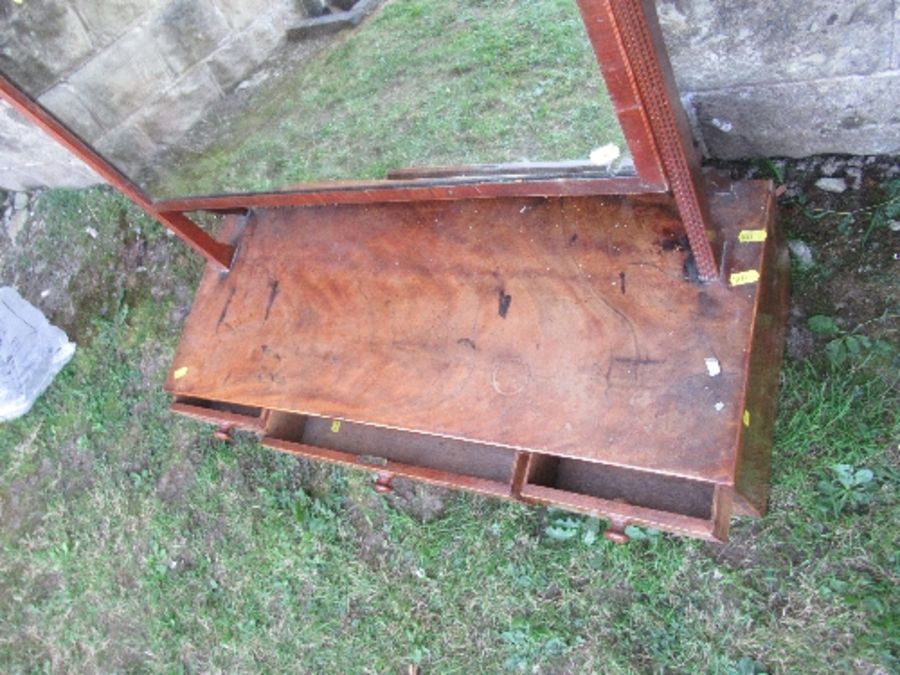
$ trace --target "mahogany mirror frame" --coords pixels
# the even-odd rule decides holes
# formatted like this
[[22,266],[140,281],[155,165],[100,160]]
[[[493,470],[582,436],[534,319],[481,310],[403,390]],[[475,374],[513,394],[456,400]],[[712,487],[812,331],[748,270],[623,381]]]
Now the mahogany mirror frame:
[[111,184],[208,260],[226,271],[230,268],[236,248],[213,238],[185,214],[195,211],[225,213],[284,206],[475,199],[508,196],[551,197],[653,193],[670,193],[681,216],[701,281],[714,281],[719,275],[714,248],[717,233],[712,229],[700,163],[685,112],[680,104],[672,69],[665,49],[653,0],[576,0],[635,166],[635,176],[599,176],[595,172],[581,172],[570,163],[525,165],[478,165],[425,171],[413,169],[394,172],[387,179],[358,182],[341,181],[305,184],[283,191],[183,197],[156,201],[16,84],[0,73],[0,96]]

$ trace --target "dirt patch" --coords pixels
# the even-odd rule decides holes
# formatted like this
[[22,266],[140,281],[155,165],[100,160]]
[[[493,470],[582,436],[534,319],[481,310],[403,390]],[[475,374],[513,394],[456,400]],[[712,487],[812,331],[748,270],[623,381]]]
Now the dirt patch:
[[124,610],[120,610],[104,617],[102,629],[107,637],[106,648],[97,654],[97,661],[103,668],[117,671],[132,672],[141,670],[145,663],[146,659],[145,653],[148,642],[146,627],[141,617],[131,612]]
[[[806,276],[812,283],[793,283],[792,310],[788,344],[789,354],[802,358],[811,352],[811,336],[802,329],[808,316],[823,314],[834,316],[848,328],[880,320],[897,304],[898,222],[890,216],[890,209],[896,207],[896,198],[892,203],[888,185],[900,178],[900,165],[894,157],[858,157],[821,156],[798,160],[723,164],[736,178],[757,177],[771,178],[785,187],[779,202],[778,216],[788,239],[803,245],[792,253],[794,275]],[[871,327],[870,337],[878,337],[880,331],[896,330],[896,321]],[[803,265],[795,251],[807,249],[811,258]],[[822,183],[823,178],[833,182]]]
[[[89,339],[95,318],[112,316],[124,306],[135,307],[146,297],[157,299],[173,298],[175,318],[181,321],[186,315],[193,289],[202,267],[195,264],[193,273],[185,276],[183,265],[192,255],[174,238],[160,234],[161,227],[144,216],[124,198],[106,186],[83,191],[39,190],[28,195],[27,205],[17,211],[14,201],[24,193],[9,193],[0,207],[5,214],[0,232],[0,283],[11,285],[78,343]],[[14,220],[23,215],[22,223]]]
[[387,497],[391,506],[412,516],[421,522],[426,523],[440,517],[445,509],[445,503],[453,491],[406,479],[396,479],[393,483],[394,491]]
[[351,499],[346,502],[346,514],[356,534],[355,540],[358,548],[360,557],[368,563],[378,565],[382,563],[389,557],[392,547],[386,535],[387,520],[383,504],[376,494],[371,493],[360,496],[359,500]]
[[811,355],[815,347],[815,337],[811,330],[806,326],[806,314],[796,306],[791,308],[789,315],[786,336],[786,352],[789,357],[799,360],[804,359]]
[[88,490],[94,485],[95,480],[94,473],[95,458],[91,452],[79,449],[74,442],[68,442],[62,448],[59,455],[60,486],[64,495],[69,499]]
[[47,510],[47,495],[51,490],[57,471],[49,459],[44,458],[36,472],[12,480],[8,486],[0,487],[0,530],[19,537],[28,534],[40,526]]
[[758,535],[762,528],[760,521],[753,521],[738,527],[733,527],[729,534],[729,540],[724,544],[710,543],[704,544],[704,550],[707,555],[717,561],[733,569],[755,569],[766,562],[767,552],[761,550],[758,545]]
[[30,479],[19,478],[13,481],[8,487],[0,489],[0,526],[3,530],[16,535],[20,535],[32,530],[40,524],[43,516],[44,504],[37,494],[37,488]]
[[162,388],[167,373],[171,365],[173,354],[169,347],[156,342],[149,342],[142,345],[140,359],[137,365],[142,376],[140,382],[137,386],[144,392],[158,390]]
[[173,464],[160,478],[156,487],[157,494],[162,501],[169,505],[179,505],[184,503],[196,479],[196,473],[192,464],[183,461]]

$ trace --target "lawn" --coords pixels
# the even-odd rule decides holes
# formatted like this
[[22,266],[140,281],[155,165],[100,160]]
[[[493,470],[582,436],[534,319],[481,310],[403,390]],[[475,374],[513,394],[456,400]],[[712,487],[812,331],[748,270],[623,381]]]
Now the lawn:
[[[835,206],[791,198],[780,209],[789,235],[812,243],[818,262],[795,274],[792,351],[784,371],[774,453],[771,513],[762,520],[739,519],[724,547],[653,533],[622,547],[593,536],[594,523],[579,518],[574,538],[562,542],[547,533],[558,513],[408,484],[390,499],[374,494],[366,474],[310,464],[259,448],[251,436],[229,446],[214,440],[207,427],[170,415],[162,385],[199,270],[199,261],[116,194],[100,189],[41,193],[15,246],[4,235],[0,272],[67,328],[80,344],[74,359],[26,418],[0,426],[0,667],[4,671],[205,671],[404,672],[412,664],[427,672],[892,672],[898,666],[897,428],[895,279],[889,252],[890,229],[863,210],[851,221]],[[885,185],[874,183],[865,192],[869,205],[884,199]]]
[[[779,217],[790,238],[811,247],[809,265],[795,259],[789,353],[784,369],[775,439],[770,514],[761,520],[737,519],[728,544],[715,545],[642,530],[628,546],[616,546],[595,534],[602,523],[575,517],[561,541],[560,513],[401,482],[391,497],[375,494],[365,473],[313,464],[260,448],[251,435],[223,445],[204,426],[170,414],[162,387],[201,269],[201,261],[120,196],[105,188],[33,194],[29,219],[14,240],[0,227],[0,282],[15,285],[78,342],[78,353],[26,417],[0,426],[0,669],[4,672],[111,672],[546,673],[692,673],[897,672],[900,667],[898,507],[897,281],[891,220],[900,216],[900,181],[887,175],[894,158],[828,168],[861,174],[861,185],[837,196],[812,187],[827,166],[818,160],[734,170],[765,173],[790,187],[779,203]],[[399,118],[375,115],[358,142],[392,132],[407,113],[412,127],[461,129],[464,120],[516,128],[509,156],[497,156],[501,146],[464,147],[456,130],[436,147],[408,133],[380,157],[362,158],[346,136],[328,146],[347,153],[330,159],[333,169],[367,176],[419,161],[511,159],[545,141],[564,156],[585,154],[603,128],[577,88],[568,88],[573,118],[530,129],[505,113],[494,115],[476,86],[474,98],[444,97],[459,105],[436,117],[433,98],[415,99]],[[247,189],[310,178],[307,153],[288,152],[266,121],[241,128],[227,154],[200,160],[193,184],[229,165],[224,188]],[[433,2],[392,2],[370,25],[401,15],[440,36],[452,35]],[[385,42],[386,68],[402,57],[435,76],[459,66],[449,58],[395,50]],[[513,62],[504,76],[525,93],[560,71],[537,74]],[[353,40],[340,41],[321,63],[337,59],[377,71],[380,63],[356,62]],[[473,53],[469,84],[479,84],[480,63],[495,63],[481,38],[464,49]],[[456,19],[487,10],[491,2],[447,0]],[[300,84],[291,96],[273,101],[269,120],[281,120]],[[352,119],[358,100],[332,109],[335,123]],[[304,124],[289,129],[295,148],[306,148]]]
[[326,179],[384,178],[387,170],[415,166],[507,161],[586,159],[593,148],[613,141],[624,151],[624,141],[574,0],[392,0],[357,30],[342,36],[304,62],[292,65],[291,52],[301,48],[290,43],[279,53],[284,65],[266,70],[267,79],[249,96],[238,90],[229,102],[210,111],[205,121],[183,143],[185,149],[162,160],[158,175],[145,177],[153,193],[161,196],[275,189],[293,184]]

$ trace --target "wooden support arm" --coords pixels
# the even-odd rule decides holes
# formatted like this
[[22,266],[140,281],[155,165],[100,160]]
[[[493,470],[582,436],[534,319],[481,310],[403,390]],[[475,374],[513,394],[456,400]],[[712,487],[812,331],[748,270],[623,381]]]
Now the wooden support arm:
[[76,156],[102,178],[128,197],[136,204],[210,262],[226,271],[230,268],[235,250],[233,246],[217,241],[182,213],[160,211],[154,204],[153,199],[39,103],[25,93],[9,79],[0,73],[0,97]]

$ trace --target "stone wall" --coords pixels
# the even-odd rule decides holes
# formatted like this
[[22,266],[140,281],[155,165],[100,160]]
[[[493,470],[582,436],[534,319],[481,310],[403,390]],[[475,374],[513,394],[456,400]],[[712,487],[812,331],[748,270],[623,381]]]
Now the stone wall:
[[[114,158],[127,173],[176,140],[201,117],[205,109],[237,85],[281,43],[287,27],[301,17],[295,0],[24,0],[20,3],[0,0],[0,69],[107,156]],[[77,186],[98,182],[90,170],[53,144],[4,103],[0,107],[0,187],[19,190],[40,185]]]
[[[712,157],[799,156],[825,153],[900,154],[900,3],[895,0],[657,0],[660,18],[683,99],[707,154]],[[21,4],[0,0],[0,68],[27,88],[104,153],[117,158],[126,170],[175,141],[199,118],[205,107],[232,89],[282,41],[287,26],[297,19],[300,3],[291,0],[22,0]],[[42,185],[82,185],[96,181],[92,173],[33,129],[8,107],[0,103],[0,188],[21,189]]]
[[816,154],[900,154],[900,4],[894,0],[657,0],[659,15],[685,106],[694,117],[697,132],[710,156],[729,159],[757,156],[806,156]]

